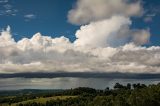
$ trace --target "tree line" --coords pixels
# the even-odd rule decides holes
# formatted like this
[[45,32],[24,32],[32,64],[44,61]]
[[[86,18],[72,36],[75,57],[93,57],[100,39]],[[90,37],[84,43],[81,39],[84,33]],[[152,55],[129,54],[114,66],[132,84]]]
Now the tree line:
[[59,92],[51,94],[35,95],[29,95],[32,97],[27,96],[23,96],[21,99],[20,97],[15,99],[9,100],[8,99],[8,103],[13,104],[11,103],[16,103],[21,101],[28,100],[32,98],[43,97],[62,96],[76,96],[75,98],[59,99],[48,100],[46,103],[29,102],[24,104],[22,103],[16,105],[19,106],[160,106],[160,83],[155,85],[156,84],[148,85],[138,83],[136,84],[132,84],[128,83],[127,85],[123,85],[119,83],[116,83],[113,88],[114,89],[109,89],[111,88],[107,87],[103,90],[99,90],[91,88],[85,87],[81,87],[73,89],[65,90],[63,92]]

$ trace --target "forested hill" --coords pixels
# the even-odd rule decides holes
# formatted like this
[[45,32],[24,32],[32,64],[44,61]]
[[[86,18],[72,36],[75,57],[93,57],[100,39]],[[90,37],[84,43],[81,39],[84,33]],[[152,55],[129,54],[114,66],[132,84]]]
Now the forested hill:
[[129,82],[127,85],[122,85],[118,83],[116,83],[113,89],[108,88],[110,87],[106,87],[106,89],[102,90],[97,90],[92,88],[82,87],[62,91],[58,92],[46,93],[48,92],[43,93],[33,94],[26,94],[14,96],[1,96],[0,99],[0,106],[48,106],[160,106],[160,83],[156,85],[152,84],[147,86],[144,84],[139,84],[141,83],[136,84],[132,84],[132,86]]

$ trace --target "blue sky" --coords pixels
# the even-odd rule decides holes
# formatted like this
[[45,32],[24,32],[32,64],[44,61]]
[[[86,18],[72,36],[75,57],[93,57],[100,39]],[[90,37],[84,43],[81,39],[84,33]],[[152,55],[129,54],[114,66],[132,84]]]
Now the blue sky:
[[[114,79],[118,72],[120,76],[123,80],[123,75],[128,77],[126,78],[135,78],[139,82],[139,75],[144,75],[144,78],[156,78],[155,82],[153,80],[149,80],[154,83],[160,79],[157,79],[160,74],[160,6],[160,0],[0,0],[0,75],[0,82],[2,89],[8,86],[10,90],[14,87],[9,86],[15,84],[15,88],[21,88],[18,84],[20,84],[24,87],[30,86],[30,88],[41,87],[38,84],[46,83],[51,89],[53,84],[63,85],[62,88],[69,87],[64,84],[68,84],[71,82],[64,83],[61,78],[56,78],[56,80],[47,80],[31,79],[41,74],[45,79],[44,73],[53,75],[59,73],[66,78],[68,74],[71,77],[77,77],[78,74],[88,76],[94,78],[98,73],[102,75],[107,75]],[[24,75],[32,77],[28,80],[22,79],[4,79],[3,74],[9,75],[5,78],[16,77],[24,77]],[[91,81],[87,79],[87,81],[80,79],[82,80],[76,79],[67,80],[73,82],[73,86],[80,82],[86,82],[87,86]],[[102,81],[96,79],[97,83]],[[99,87],[95,82],[93,84]],[[37,86],[31,86],[35,84]]]
[[[75,5],[76,1],[77,0],[66,0],[68,1],[62,0],[11,0],[0,0],[0,18],[1,20],[0,25],[0,29],[4,28],[8,25],[10,25],[12,30],[13,36],[16,40],[18,40],[25,36],[26,37],[31,38],[35,33],[40,32],[44,35],[48,35],[53,37],[62,36],[62,35],[68,38],[72,41],[76,40],[75,39],[75,33],[77,29],[81,26],[73,25],[67,21],[67,15],[69,10]],[[143,5],[145,12],[145,14],[141,17],[132,18],[133,22],[133,23],[130,28],[139,28],[137,29],[149,28],[151,33],[151,37],[150,41],[149,46],[156,45],[160,45],[159,38],[160,40],[160,30],[159,32],[160,24],[160,10],[159,12],[160,6],[160,0],[145,0],[143,1]],[[7,12],[7,10],[11,10]]]
[[[16,40],[20,39],[23,36],[30,37],[34,34],[38,32],[40,32],[45,35],[49,35],[54,37],[56,36],[60,36],[64,35],[72,40],[74,37],[75,30],[79,27],[70,24],[70,23],[67,22],[67,13],[70,8],[71,10],[73,3],[74,5],[75,0],[67,0],[67,2],[66,2],[63,0],[41,0],[37,2],[36,0],[27,0],[23,1],[19,0],[10,0],[6,3],[0,3],[1,8],[2,7],[7,4],[8,4],[12,6],[11,10],[12,10],[16,9],[17,11],[15,16],[13,16],[9,14],[0,15],[0,19],[3,20],[0,24],[0,28],[3,28],[9,25],[11,26],[13,35]],[[25,18],[25,15],[34,15],[34,17],[30,16],[32,17]],[[5,12],[6,9],[3,8]]]
[[[159,43],[160,35],[159,27],[160,28],[160,0],[86,0],[38,0],[0,0],[0,29],[2,30],[0,34],[0,73],[14,73],[37,72],[103,72],[107,73],[111,72],[130,73],[160,73],[160,41]],[[3,29],[7,27],[8,29],[4,30]]]

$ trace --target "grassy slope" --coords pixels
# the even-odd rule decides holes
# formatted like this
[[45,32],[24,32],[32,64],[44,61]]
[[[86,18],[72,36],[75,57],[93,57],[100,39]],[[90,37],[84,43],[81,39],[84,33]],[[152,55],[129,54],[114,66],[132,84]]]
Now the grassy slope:
[[4,104],[0,104],[0,106],[9,106],[8,103],[2,103]]
[[20,103],[24,104],[30,102],[44,103],[45,103],[50,100],[57,99],[61,99],[74,98],[78,96],[55,96],[53,97],[48,97],[44,98],[42,97],[35,99],[24,101],[17,103],[12,104],[11,106],[15,106]]

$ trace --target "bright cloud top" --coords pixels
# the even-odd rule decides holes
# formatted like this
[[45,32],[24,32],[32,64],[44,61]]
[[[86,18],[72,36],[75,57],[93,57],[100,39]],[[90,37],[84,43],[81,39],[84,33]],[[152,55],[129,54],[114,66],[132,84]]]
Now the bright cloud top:
[[[77,39],[74,43],[77,45],[82,46],[103,47],[109,46],[110,47],[116,47],[124,45],[128,43],[132,42],[137,45],[142,45],[148,43],[150,38],[150,33],[148,29],[140,29],[142,30],[136,29],[130,29],[131,23],[132,25],[132,19],[131,21],[130,17],[141,16],[143,13],[143,7],[141,1],[138,0],[134,2],[132,0],[132,2],[128,0],[77,0],[75,7],[68,12],[68,19],[70,23],[82,25],[75,35],[76,35]],[[87,24],[85,25],[82,24]]]
[[140,1],[134,2],[130,2],[127,0],[78,0],[77,4],[74,8],[69,11],[68,15],[68,19],[71,23],[76,24],[87,24],[81,26],[79,30],[77,30],[75,35],[77,39],[73,43],[69,41],[69,39],[63,36],[57,38],[53,38],[49,36],[44,36],[39,33],[35,34],[31,39],[23,38],[17,42],[13,39],[10,31],[10,27],[2,31],[0,35],[0,73],[33,72],[57,72],[61,71],[68,72],[113,72],[148,73],[160,73],[160,46],[145,47],[141,47],[141,45],[148,43],[151,35],[148,29],[131,29],[130,26],[132,23],[130,17],[135,16],[140,16],[143,12],[143,8]]
[[123,72],[144,73],[144,72],[153,73],[159,73],[160,67],[159,68],[160,62],[159,63],[160,55],[160,47],[149,47],[149,48],[137,46],[133,43],[125,44],[124,46],[120,46],[116,48],[110,47],[98,47],[82,46],[78,46],[70,42],[67,38],[63,37],[57,38],[52,38],[48,36],[43,36],[39,33],[35,34],[31,39],[25,38],[17,42],[14,41],[10,32],[10,28],[8,26],[7,30],[2,32],[0,36],[0,42],[1,40],[0,49],[0,72],[3,73],[27,72],[56,72],[60,71],[71,72]]
[[108,46],[111,47],[115,47],[123,45],[130,42],[134,42],[136,45],[140,45],[145,44],[149,42],[150,34],[149,30],[144,30],[146,29],[141,30],[135,29],[130,29],[129,27],[131,24],[132,23],[130,19],[122,16],[114,16],[109,19],[104,19],[106,20],[91,23],[88,25],[81,26],[80,31],[79,29],[76,33],[76,37],[78,38],[75,42],[75,44],[83,46],[89,46],[100,47],[104,47]]
[[141,16],[143,13],[143,7],[141,6],[141,2],[138,0],[136,2],[132,2],[128,0],[77,0],[76,6],[72,9],[69,11],[68,16],[68,21],[72,23],[73,24],[82,25],[80,24],[85,24],[96,21],[103,20],[107,18],[109,18],[115,15],[120,15],[129,17],[132,16]]

